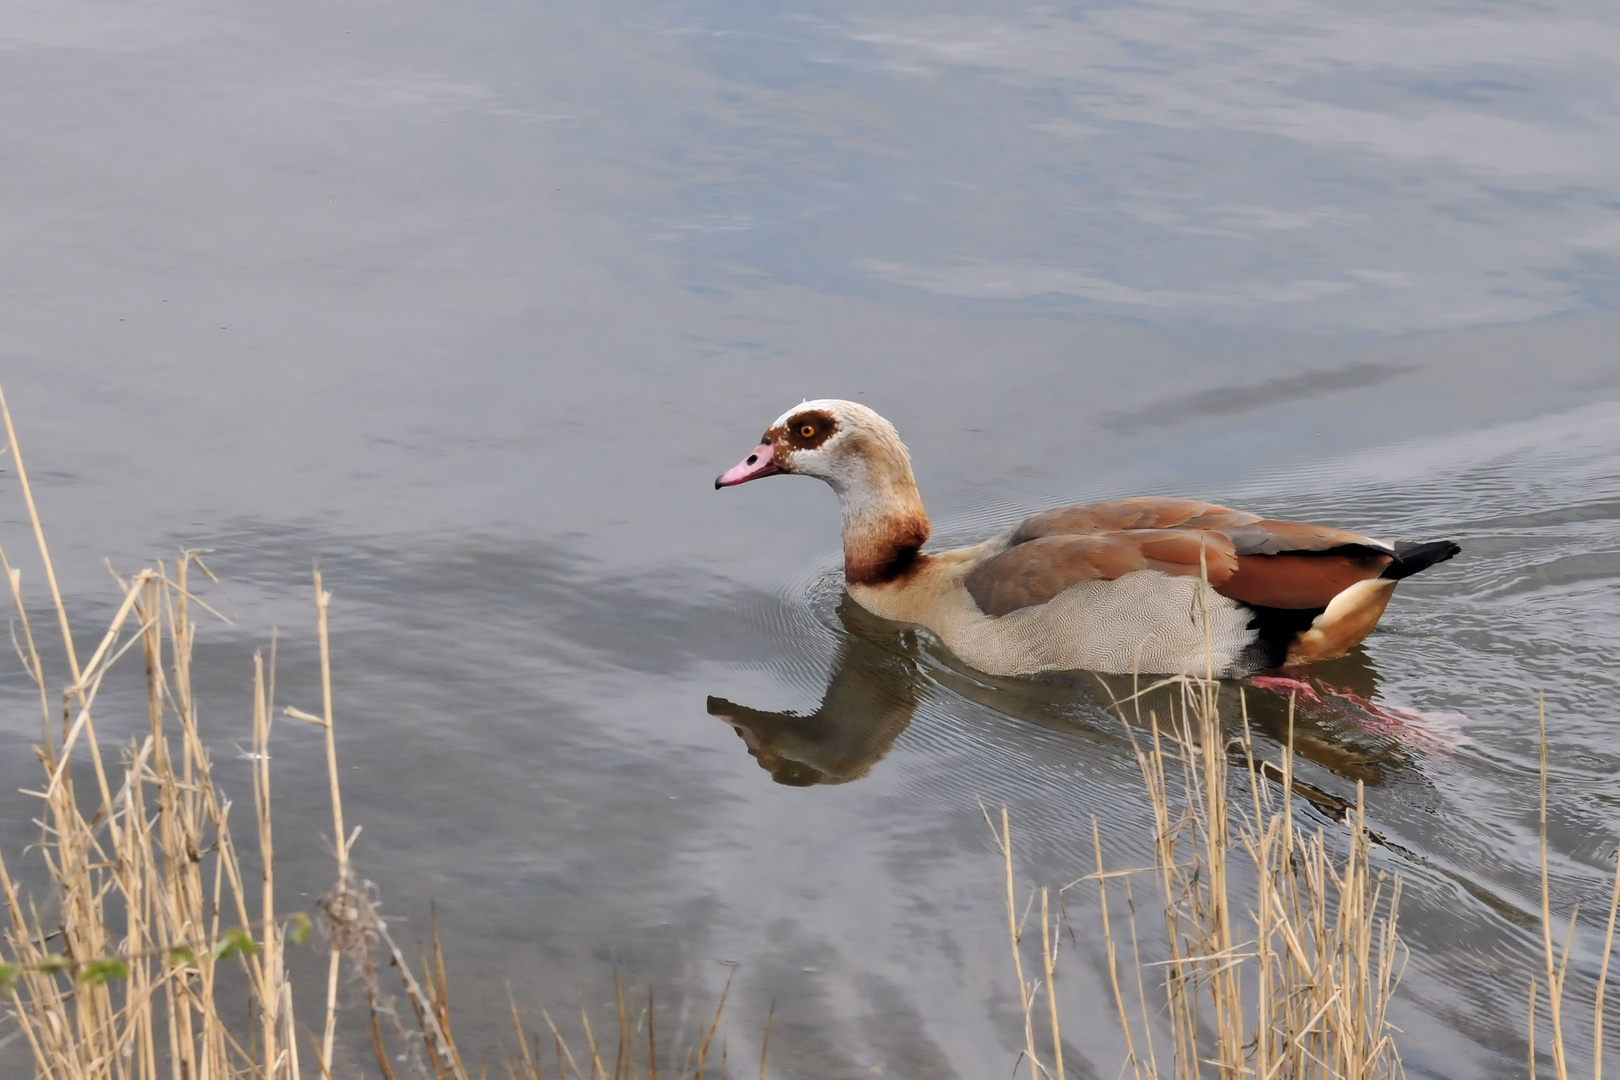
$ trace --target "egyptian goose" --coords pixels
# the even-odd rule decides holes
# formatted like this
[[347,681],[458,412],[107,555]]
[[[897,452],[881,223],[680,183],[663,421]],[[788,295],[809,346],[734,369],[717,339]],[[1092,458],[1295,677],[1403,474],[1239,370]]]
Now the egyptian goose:
[[715,480],[717,489],[780,473],[818,477],[831,485],[840,500],[846,583],[850,597],[878,617],[924,627],[964,662],[989,674],[1016,675],[1059,670],[1233,676],[1341,656],[1366,637],[1381,616],[1398,581],[1459,553],[1453,542],[1391,543],[1332,528],[1277,520],[1196,501],[1156,496],[1050,509],[974,546],[924,553],[931,527],[916,487],[907,450],[890,422],[862,404],[839,400],[807,401],[777,418],[748,457]]

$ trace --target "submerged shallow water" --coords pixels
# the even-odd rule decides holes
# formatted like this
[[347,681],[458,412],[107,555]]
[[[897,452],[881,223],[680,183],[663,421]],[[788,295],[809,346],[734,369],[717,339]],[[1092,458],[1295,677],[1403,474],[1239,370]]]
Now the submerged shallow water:
[[[835,506],[820,486],[786,478],[716,494],[709,484],[782,409],[804,397],[853,396],[893,418],[910,445],[940,542],[967,540],[1052,503],[1137,493],[1175,493],[1402,538],[1455,538],[1463,556],[1405,584],[1366,648],[1321,674],[1384,705],[1461,716],[1462,746],[1441,750],[1345,709],[1301,718],[1304,778],[1340,800],[1363,782],[1380,864],[1406,879],[1402,924],[1412,955],[1397,1017],[1412,1074],[1494,1077],[1522,1067],[1525,990],[1540,962],[1536,862],[1536,700],[1545,695],[1552,750],[1551,871],[1561,899],[1601,908],[1615,859],[1620,548],[1620,361],[1615,360],[1620,21],[1602,7],[1345,11],[1317,4],[1084,7],[649,5],[242,5],[158,0],[143,5],[15,4],[0,12],[7,118],[0,192],[4,380],[80,632],[111,613],[103,556],[127,571],[182,545],[211,547],[231,625],[208,628],[197,667],[225,781],[245,793],[248,656],[280,626],[280,698],[308,709],[316,699],[307,570],[316,557],[336,597],[333,626],[348,817],[365,827],[356,858],[412,933],[438,900],[464,1047],[498,1056],[508,991],[536,1013],[607,1001],[614,970],[707,1007],[731,973],[730,1046],[746,1061],[773,1004],[772,1059],[781,1077],[998,1075],[1021,1046],[995,850],[978,805],[1009,805],[1027,882],[1062,885],[1091,868],[1094,817],[1111,866],[1139,865],[1151,847],[1135,760],[1094,679],[987,680],[841,602]],[[290,905],[327,884],[325,783],[315,740],[278,732],[281,857]],[[1112,1076],[1120,1058],[1091,910],[1080,902],[1065,985],[1067,1061]],[[36,716],[20,670],[7,668],[1,805],[8,853],[28,840]],[[20,500],[0,503],[7,552],[28,548]],[[1582,915],[1578,979],[1596,971],[1595,922]]]

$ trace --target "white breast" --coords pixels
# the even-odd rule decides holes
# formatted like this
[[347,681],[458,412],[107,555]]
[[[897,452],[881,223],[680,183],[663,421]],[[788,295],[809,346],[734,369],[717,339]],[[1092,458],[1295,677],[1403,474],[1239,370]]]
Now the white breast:
[[1047,603],[993,618],[980,612],[959,582],[936,581],[916,590],[851,589],[852,597],[879,616],[925,626],[964,662],[989,674],[1015,675],[1064,670],[1086,670],[1125,674],[1234,674],[1244,669],[1242,655],[1258,634],[1247,627],[1252,614],[1234,602],[1202,587],[1197,579],[1141,570],[1112,581],[1088,581],[1072,586]]

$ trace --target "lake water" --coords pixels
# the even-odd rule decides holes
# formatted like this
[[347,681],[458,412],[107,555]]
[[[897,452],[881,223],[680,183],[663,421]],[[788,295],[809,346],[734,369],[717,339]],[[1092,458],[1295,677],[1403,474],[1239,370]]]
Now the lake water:
[[[1088,680],[978,681],[840,603],[838,520],[828,491],[792,478],[716,493],[710,484],[781,410],[808,396],[865,400],[900,427],[941,540],[969,539],[1047,505],[1129,493],[1175,493],[1397,537],[1457,539],[1463,555],[1403,586],[1378,633],[1330,674],[1393,706],[1462,714],[1466,745],[1440,754],[1327,718],[1311,727],[1306,778],[1339,797],[1364,780],[1380,866],[1403,874],[1409,963],[1397,1017],[1413,1076],[1490,1077],[1523,1073],[1525,990],[1539,966],[1535,709],[1544,693],[1552,745],[1551,872],[1562,903],[1582,902],[1579,993],[1587,994],[1620,824],[1620,593],[1620,18],[1609,5],[1218,3],[1001,6],[984,3],[469,3],[14,0],[0,7],[0,366],[75,618],[86,634],[117,598],[101,559],[129,572],[183,545],[210,547],[230,625],[206,627],[197,667],[224,780],[245,808],[248,656],[281,627],[281,700],[316,704],[308,570],[318,557],[333,593],[340,752],[359,865],[414,937],[437,899],[462,1042],[475,1058],[501,1060],[508,989],[531,1016],[603,1004],[614,973],[703,1011],[735,973],[727,1028],[733,1057],[750,1061],[772,1005],[771,1059],[780,1078],[1008,1076],[1022,1042],[994,846],[978,804],[1010,806],[1025,883],[1061,885],[1091,868],[1094,815],[1111,865],[1138,865],[1152,846],[1134,758]],[[292,724],[277,733],[280,850],[290,906],[328,884],[319,740]],[[1082,900],[1063,988],[1075,1075],[1115,1076],[1120,1061],[1091,901]],[[20,671],[8,661],[0,798],[8,854],[29,840],[37,717]],[[36,603],[44,600],[13,478],[4,476],[0,528]]]

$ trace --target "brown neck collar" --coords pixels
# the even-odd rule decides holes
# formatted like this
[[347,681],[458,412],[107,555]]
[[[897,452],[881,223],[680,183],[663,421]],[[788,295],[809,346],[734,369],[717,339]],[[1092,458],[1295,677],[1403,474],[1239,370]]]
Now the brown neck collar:
[[930,527],[927,517],[920,510],[883,519],[861,528],[846,528],[844,538],[846,583],[852,585],[883,585],[907,578],[925,564],[928,558],[920,549],[930,536]]

